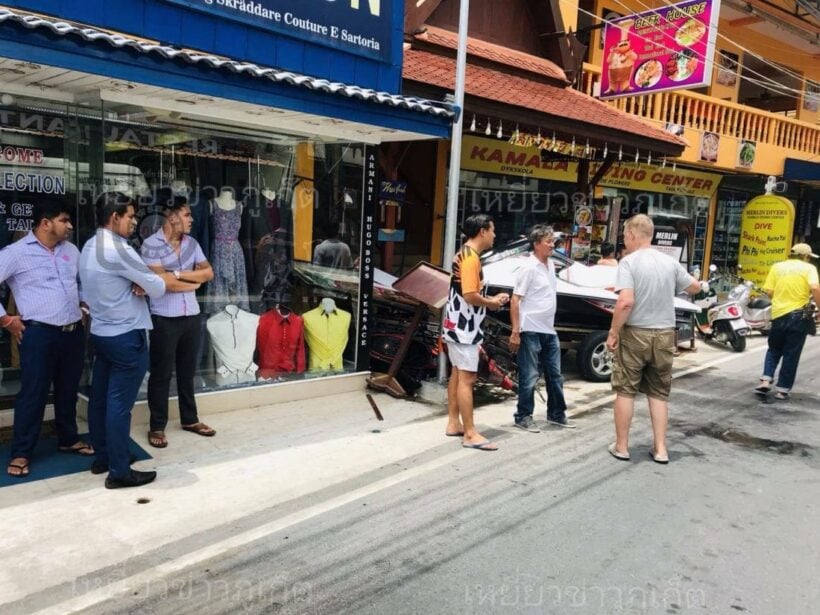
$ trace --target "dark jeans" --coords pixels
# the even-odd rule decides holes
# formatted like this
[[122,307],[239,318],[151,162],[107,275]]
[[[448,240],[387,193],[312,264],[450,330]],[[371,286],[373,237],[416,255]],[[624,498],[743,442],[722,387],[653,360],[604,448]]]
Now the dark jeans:
[[134,330],[117,336],[107,337],[91,335],[94,354],[94,361],[91,390],[88,408],[88,419],[91,438],[96,454],[97,462],[108,465],[110,478],[121,478],[129,474],[129,441],[132,410],[143,379],[147,371],[149,359],[146,330]]
[[802,311],[798,311],[787,314],[772,321],[772,326],[768,336],[768,350],[765,358],[763,375],[765,379],[774,380],[774,375],[778,365],[782,361],[776,387],[780,391],[789,392],[793,386],[800,358],[808,331],[809,322],[802,317]]
[[551,420],[560,420],[565,418],[566,405],[563,392],[563,381],[561,373],[561,356],[558,335],[522,331],[520,337],[521,341],[517,356],[519,393],[516,413],[514,417],[517,421],[534,414],[534,395],[540,372],[545,374],[547,396],[547,418]]
[[194,392],[194,378],[200,338],[200,316],[163,317],[154,315],[152,319],[154,328],[150,334],[150,374],[148,382],[148,401],[150,412],[150,430],[161,431],[166,428],[168,420],[169,393],[172,370],[176,369],[176,378],[181,422],[184,426],[199,422]]
[[21,386],[14,403],[14,431],[10,458],[23,457],[29,460],[39,437],[49,391],[53,383],[53,397],[58,446],[69,447],[79,442],[76,418],[76,407],[78,387],[83,368],[85,338],[83,326],[79,326],[72,332],[63,332],[54,328],[29,324],[24,331],[22,341],[19,346],[21,374]]

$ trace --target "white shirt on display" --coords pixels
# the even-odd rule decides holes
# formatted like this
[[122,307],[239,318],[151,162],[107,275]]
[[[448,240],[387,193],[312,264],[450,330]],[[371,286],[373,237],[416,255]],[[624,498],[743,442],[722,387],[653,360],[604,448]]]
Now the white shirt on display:
[[227,305],[224,310],[210,317],[206,324],[217,361],[217,374],[222,380],[219,384],[254,381],[258,367],[253,360],[256,343],[256,336],[259,320],[259,316],[245,311],[234,305]]
[[542,263],[535,255],[531,255],[517,272],[513,293],[522,297],[519,306],[519,324],[521,332],[530,332],[552,334],[556,334],[554,325],[557,303],[557,279],[554,266],[551,259],[547,259],[547,263]]

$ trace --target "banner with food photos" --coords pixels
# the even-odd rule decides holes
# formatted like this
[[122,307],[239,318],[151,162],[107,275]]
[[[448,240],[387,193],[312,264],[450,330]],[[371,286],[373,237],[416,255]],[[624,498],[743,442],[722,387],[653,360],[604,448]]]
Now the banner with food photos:
[[721,0],[691,0],[615,19],[606,24],[604,32],[604,51],[600,99],[607,99],[663,91],[701,87],[709,84],[712,72]]

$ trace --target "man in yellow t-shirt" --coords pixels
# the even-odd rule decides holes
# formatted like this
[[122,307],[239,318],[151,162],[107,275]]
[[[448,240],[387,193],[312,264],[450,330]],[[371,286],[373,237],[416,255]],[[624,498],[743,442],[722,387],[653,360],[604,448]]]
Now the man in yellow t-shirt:
[[789,260],[775,264],[771,269],[762,289],[772,298],[772,325],[768,338],[768,349],[760,382],[754,391],[764,396],[771,388],[778,363],[781,363],[775,394],[776,399],[784,400],[788,398],[794,382],[799,361],[808,331],[809,322],[804,315],[804,309],[812,296],[820,306],[820,285],[816,266],[808,261],[812,258],[819,258],[806,243],[798,243],[793,246]]

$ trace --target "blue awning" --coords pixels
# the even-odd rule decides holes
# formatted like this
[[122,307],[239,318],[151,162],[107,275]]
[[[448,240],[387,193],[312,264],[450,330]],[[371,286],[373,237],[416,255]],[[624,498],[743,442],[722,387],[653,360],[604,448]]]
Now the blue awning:
[[820,182],[820,162],[815,162],[790,158],[786,158],[784,166],[784,172],[783,176],[784,180],[789,181]]
[[74,24],[0,7],[0,55],[80,71],[163,87],[179,89],[278,108],[282,108],[437,136],[448,136],[455,113],[452,105],[379,91],[313,77],[141,39],[118,33],[108,32],[81,24]]

